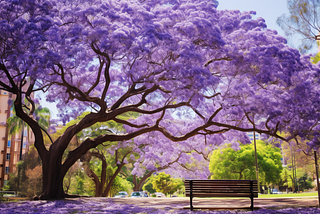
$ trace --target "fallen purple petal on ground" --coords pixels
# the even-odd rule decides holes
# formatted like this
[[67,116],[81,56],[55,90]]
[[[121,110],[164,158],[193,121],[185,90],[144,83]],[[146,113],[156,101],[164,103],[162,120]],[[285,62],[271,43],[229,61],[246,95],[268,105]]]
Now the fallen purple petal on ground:
[[270,209],[263,209],[252,211],[197,211],[183,210],[181,206],[177,205],[168,207],[168,206],[161,209],[151,207],[141,207],[136,205],[112,202],[114,201],[109,198],[92,198],[88,199],[72,199],[68,200],[46,201],[30,201],[8,202],[0,202],[0,213],[4,214],[19,213],[57,213],[62,214],[67,213],[94,213],[127,214],[135,213],[146,214],[194,214],[267,214],[278,214],[282,213],[287,214],[299,214],[320,213],[320,208],[304,208],[300,207],[296,208]]

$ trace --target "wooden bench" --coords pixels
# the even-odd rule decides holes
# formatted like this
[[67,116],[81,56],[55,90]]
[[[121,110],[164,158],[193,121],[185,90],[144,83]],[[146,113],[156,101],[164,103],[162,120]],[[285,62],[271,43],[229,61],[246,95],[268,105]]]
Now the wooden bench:
[[257,180],[185,180],[185,186],[186,196],[190,198],[190,210],[197,209],[202,209],[193,207],[192,201],[194,197],[247,197],[251,199],[251,204],[250,208],[252,211],[254,207],[253,202],[253,198],[258,198],[258,193]]

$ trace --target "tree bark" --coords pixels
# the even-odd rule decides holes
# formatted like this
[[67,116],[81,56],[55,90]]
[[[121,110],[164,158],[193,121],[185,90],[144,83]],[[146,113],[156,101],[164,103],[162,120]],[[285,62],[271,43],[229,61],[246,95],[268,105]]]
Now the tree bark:
[[133,186],[134,184],[133,191],[139,191],[135,189],[137,188],[137,180],[136,175],[133,175],[133,182],[132,180]]
[[102,195],[102,197],[106,197],[109,193],[111,189],[111,187],[113,183],[113,182],[118,174],[119,174],[122,168],[125,164],[126,163],[122,163],[120,164],[119,164],[116,171],[110,179]]
[[42,159],[43,181],[43,193],[40,198],[41,199],[61,199],[65,197],[65,194],[63,188],[63,179],[67,171],[68,170],[65,170],[61,163],[62,163],[62,152],[59,152],[60,148],[57,146],[60,142],[58,141],[62,139],[58,139],[54,144],[52,144],[50,148],[46,157]]
[[178,162],[179,159],[181,155],[181,152],[176,159],[164,166],[156,168],[158,169],[156,170],[154,170],[150,171],[142,177],[139,181],[138,183],[137,180],[136,175],[133,175],[133,185],[134,183],[133,191],[140,191],[141,188],[144,183],[151,175],[157,171],[160,171],[166,169],[172,165],[174,163]]
[[43,172],[43,192],[41,196],[40,195],[40,199],[61,199],[65,198],[65,194],[63,188],[63,181],[64,175],[62,172],[61,168],[61,164],[54,163],[54,161],[49,162],[45,163],[43,162],[42,168]]
[[[103,189],[106,181],[106,172],[107,164],[104,156],[98,152],[97,151],[93,151],[91,152],[87,152],[86,157],[83,158],[85,162],[85,171],[88,176],[95,184],[95,197],[101,197],[103,193]],[[89,168],[89,163],[91,159],[92,156],[94,156],[100,159],[102,162],[101,180],[99,180],[99,178],[94,172],[94,171]]]
[[140,191],[142,187],[142,186],[147,179],[148,178],[157,170],[153,170],[151,171],[146,174],[140,179],[138,183],[137,182],[135,174],[134,177],[135,181],[134,184],[133,191]]

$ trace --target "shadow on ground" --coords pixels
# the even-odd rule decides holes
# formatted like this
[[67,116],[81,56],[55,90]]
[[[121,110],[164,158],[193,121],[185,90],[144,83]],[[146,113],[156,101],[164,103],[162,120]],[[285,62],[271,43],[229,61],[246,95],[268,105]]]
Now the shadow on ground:
[[320,213],[320,209],[316,208],[308,208],[308,207],[317,205],[318,201],[316,197],[302,198],[285,198],[263,199],[254,199],[254,206],[261,208],[261,209],[250,212],[250,210],[228,210],[231,208],[238,208],[243,206],[247,207],[251,204],[249,199],[216,199],[194,198],[194,205],[199,206],[209,206],[226,208],[221,211],[197,211],[193,212],[183,208],[189,205],[189,198],[126,198],[122,199],[118,198],[81,198],[50,201],[41,200],[37,201],[0,202],[0,213],[4,214],[15,213],[57,213],[61,214],[66,213],[110,213],[125,214],[134,213],[157,214],[176,213],[180,214],[188,213],[192,214],[213,213],[221,213],[225,214],[238,213],[252,213],[256,214],[269,213]]

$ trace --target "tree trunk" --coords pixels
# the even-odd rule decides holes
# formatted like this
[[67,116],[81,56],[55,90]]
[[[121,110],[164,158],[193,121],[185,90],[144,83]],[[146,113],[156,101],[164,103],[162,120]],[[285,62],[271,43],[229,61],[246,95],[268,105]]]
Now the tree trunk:
[[[43,192],[41,196],[40,195],[40,199],[60,199],[65,198],[65,194],[63,188],[63,179],[65,175],[65,173],[63,173],[61,162],[58,157],[54,154],[50,154],[50,155],[48,159],[46,161],[42,159],[43,181]],[[48,152],[51,153],[53,152]]]
[[63,180],[65,175],[75,162],[90,149],[97,146],[95,145],[97,144],[83,143],[78,147],[72,151],[69,152],[67,157],[62,165],[62,157],[64,152],[73,136],[77,133],[73,129],[69,127],[62,136],[55,141],[50,147],[49,151],[44,151],[43,153],[36,147],[41,157],[43,166],[43,195],[39,198],[48,199],[59,199],[67,197],[63,190]]
[[112,184],[116,177],[120,172],[122,168],[125,164],[126,163],[122,163],[118,165],[118,167],[116,171],[113,175],[109,181],[105,190],[102,195],[102,197],[106,197],[109,193],[111,189]]
[[140,191],[142,187],[142,186],[145,182],[156,170],[153,170],[151,171],[146,174],[140,179],[138,183],[137,182],[135,174],[134,176],[134,180],[135,180],[134,184],[133,191]]
[[[95,184],[95,197],[101,197],[103,193],[103,189],[106,181],[106,172],[107,164],[104,155],[96,151],[91,151],[93,152],[88,151],[86,154],[81,157],[84,163],[84,168],[87,175]],[[94,156],[98,158],[102,161],[102,169],[101,174],[101,178],[99,181],[99,177],[94,173],[94,171],[89,168],[89,164],[91,160],[92,156]]]
[[133,191],[138,191],[137,188],[137,180],[136,175],[133,175],[133,181],[132,182],[134,186],[133,187]]
[[[33,118],[32,114],[28,115],[23,109],[24,104],[22,103],[23,97],[21,91],[12,81],[14,93],[16,97],[14,104],[17,116],[21,118],[31,129],[35,137],[34,145],[37,150],[42,161],[43,185],[42,195],[37,198],[44,199],[59,199],[67,197],[63,190],[63,178],[67,172],[77,160],[89,150],[104,142],[109,140],[116,141],[116,138],[107,139],[99,138],[93,140],[88,138],[73,150],[69,152],[67,157],[62,164],[62,157],[70,142],[75,135],[85,128],[89,127],[99,121],[105,113],[104,107],[99,113],[92,113],[86,116],[78,123],[67,128],[67,129],[56,141],[51,144],[49,151],[47,149],[44,143],[44,139],[43,132],[39,124]],[[34,111],[34,104],[30,97],[34,84],[34,83],[29,85],[27,92],[24,95],[28,100],[32,102]],[[127,137],[131,139],[131,136]]]
[[103,186],[99,180],[98,176],[89,168],[88,164],[84,167],[85,169],[85,171],[87,175],[95,184],[95,197],[101,197],[103,190]]

